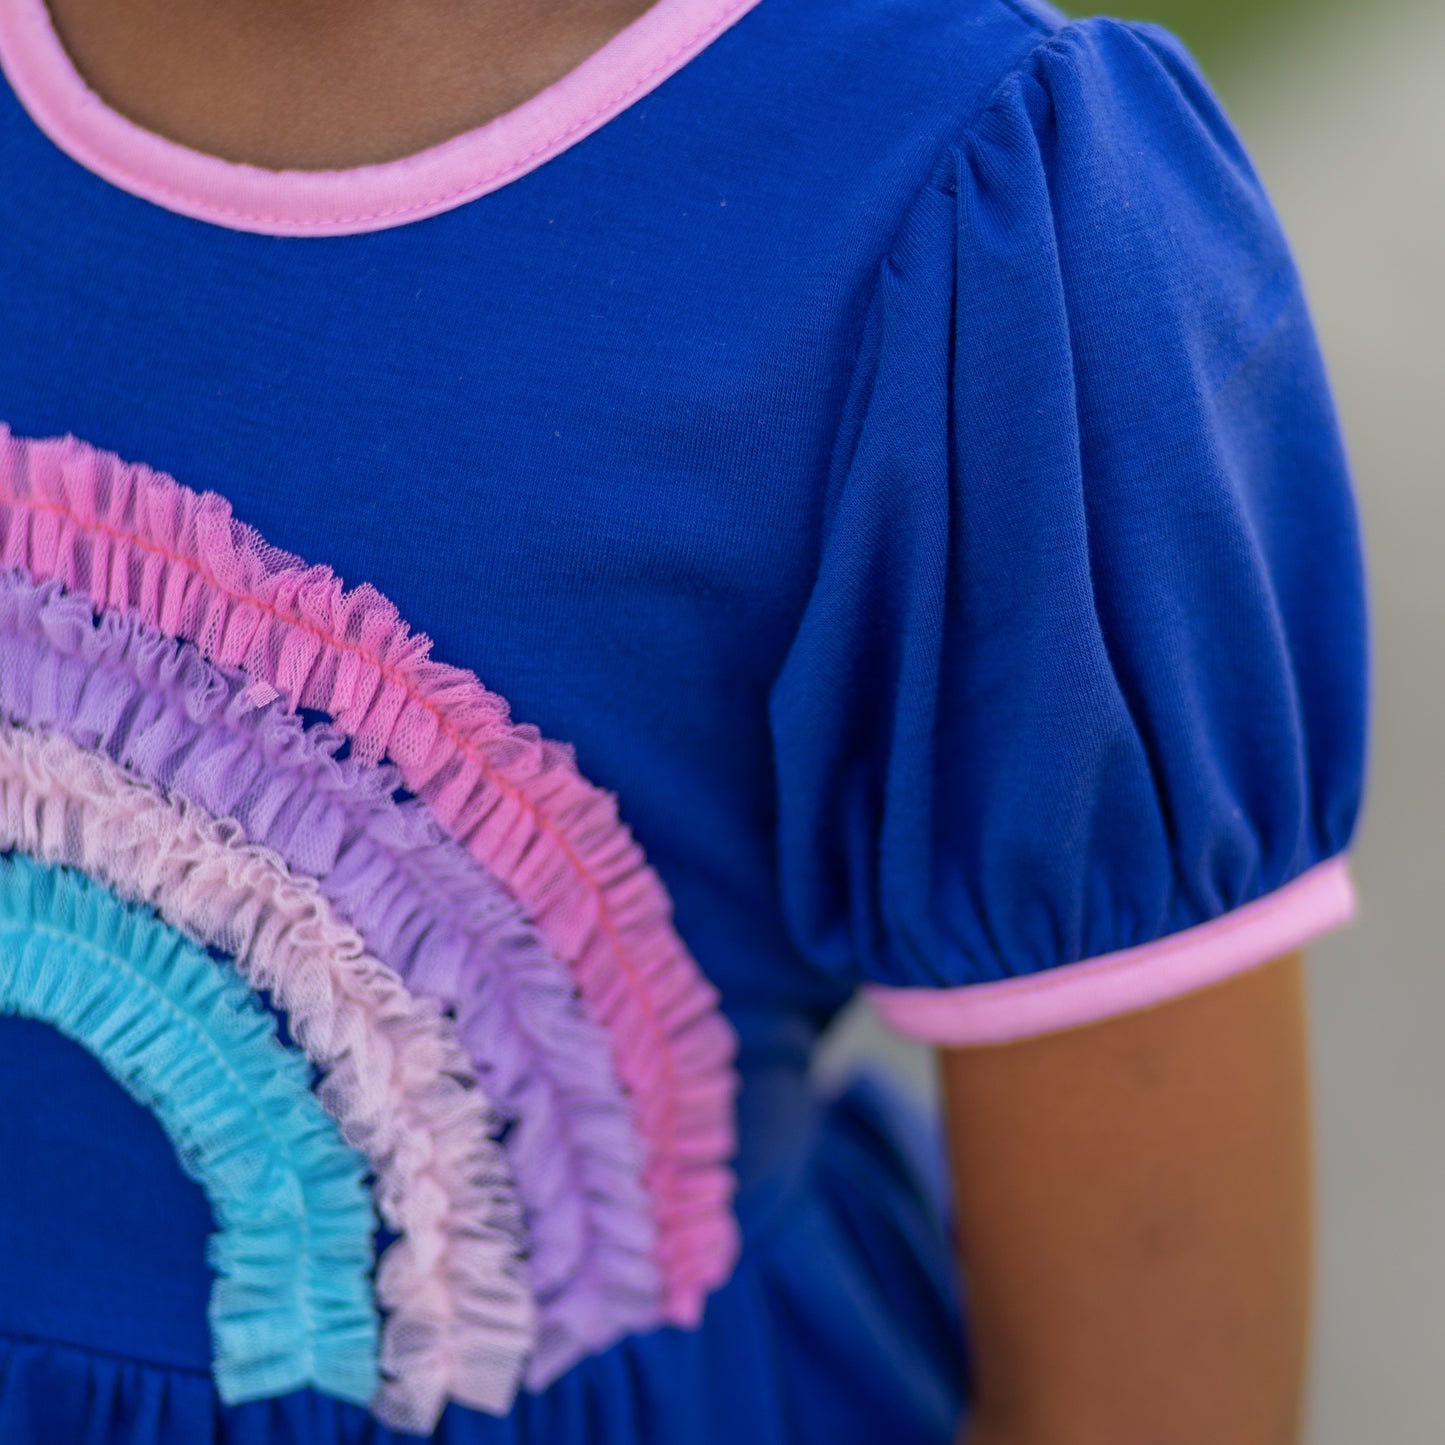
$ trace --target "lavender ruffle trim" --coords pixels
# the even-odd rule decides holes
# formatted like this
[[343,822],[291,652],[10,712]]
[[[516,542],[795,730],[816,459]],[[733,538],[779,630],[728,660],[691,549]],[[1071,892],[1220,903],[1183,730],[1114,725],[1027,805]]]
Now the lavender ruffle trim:
[[0,572],[0,711],[10,720],[59,732],[219,817],[235,818],[252,841],[273,848],[295,871],[314,877],[333,907],[412,988],[455,1009],[459,1035],[485,1088],[510,1124],[504,1144],[528,1218],[530,1280],[540,1311],[540,1336],[526,1383],[540,1389],[581,1358],[661,1318],[661,1282],[640,1141],[613,1069],[609,1041],[578,1000],[568,970],[545,946],[503,886],[446,835],[419,800],[396,801],[396,771],[342,756],[341,735],[271,705],[256,708],[246,696],[248,679],[209,662],[195,649],[112,612],[96,617],[89,598]]
[[509,1411],[536,1341],[536,1307],[525,1277],[523,1216],[490,1103],[437,1001],[412,993],[338,916],[311,879],[295,876],[271,850],[247,842],[235,820],[215,820],[186,798],[164,796],[110,759],[55,732],[38,733],[0,720],[0,844],[51,864],[73,867],[127,901],[148,904],[172,928],[228,957],[241,977],[286,1012],[291,1036],[320,1072],[315,1091],[347,1141],[370,1161],[378,1212],[393,1235],[375,1268],[375,1293],[387,1313],[381,1343],[381,1388],[370,1404],[374,1415],[394,1428],[431,1434],[448,1397],[498,1416]]

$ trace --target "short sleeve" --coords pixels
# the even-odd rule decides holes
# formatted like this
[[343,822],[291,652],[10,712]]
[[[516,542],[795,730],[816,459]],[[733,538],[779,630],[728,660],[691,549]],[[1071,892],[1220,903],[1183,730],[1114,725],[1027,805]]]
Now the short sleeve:
[[1336,418],[1298,276],[1278,223],[1240,144],[1178,42],[1155,28],[1088,20],[1046,36],[963,131],[911,207],[879,271],[836,444],[817,577],[770,702],[777,771],[778,870],[791,930],[810,961],[871,991],[884,1016],[904,1031],[943,1044],[999,1043],[1159,1003],[1292,950],[1350,918],[1354,900],[1345,857],[1360,806],[1366,731],[1366,616],[1356,516]]

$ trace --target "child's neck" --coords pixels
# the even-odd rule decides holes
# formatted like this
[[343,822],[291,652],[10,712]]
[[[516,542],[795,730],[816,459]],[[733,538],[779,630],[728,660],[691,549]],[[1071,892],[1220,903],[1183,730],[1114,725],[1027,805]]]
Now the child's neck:
[[651,0],[50,0],[54,24],[78,71],[108,104],[138,124],[196,150],[273,169],[340,169],[394,159],[474,128],[514,107],[563,76],[649,7]]

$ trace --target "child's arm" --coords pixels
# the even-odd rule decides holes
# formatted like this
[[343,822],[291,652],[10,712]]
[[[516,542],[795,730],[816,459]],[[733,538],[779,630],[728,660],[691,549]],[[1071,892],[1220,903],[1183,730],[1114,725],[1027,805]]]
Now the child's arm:
[[958,1232],[976,1362],[976,1416],[967,1445],[1286,1445],[1298,1441],[1310,1295],[1311,1175],[1307,1050],[1301,960],[1297,954],[1208,990],[1109,1022],[1010,1046],[943,1052],[942,1071],[956,1181]]

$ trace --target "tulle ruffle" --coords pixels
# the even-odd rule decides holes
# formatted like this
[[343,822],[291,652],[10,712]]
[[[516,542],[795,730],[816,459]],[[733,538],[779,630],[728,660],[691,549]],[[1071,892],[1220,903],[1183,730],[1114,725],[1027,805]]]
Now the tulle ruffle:
[[276,1396],[310,1385],[344,1400],[369,1401],[376,1387],[377,1324],[370,1283],[374,1218],[360,1158],[347,1145],[310,1090],[305,1060],[279,1043],[273,1020],[238,976],[143,910],[125,905],[89,879],[21,857],[0,857],[0,1011],[44,1022],[86,1048],[128,1092],[153,1111],[174,1143],[181,1164],[206,1190],[219,1227],[210,1242],[210,1263],[216,1274],[209,1308],[216,1390],[229,1402]]
[[[952,1279],[954,1269],[940,1211],[941,1149],[907,1112],[873,1086],[860,1086],[829,1108],[811,1147],[802,1142],[800,1175],[779,1192],[742,1202],[749,1241],[733,1278],[711,1297],[700,1328],[630,1337],[605,1353],[587,1358],[542,1394],[522,1394],[506,1419],[450,1407],[432,1439],[440,1445],[534,1445],[586,1441],[588,1445],[739,1445],[879,1445],[954,1445],[961,1422],[965,1357]],[[108,1445],[397,1445],[406,1441],[358,1409],[308,1391],[231,1408],[221,1407],[205,1373],[30,1341],[0,1338],[0,1443],[22,1445],[83,1440]]]
[[273,854],[248,844],[235,823],[213,819],[182,798],[168,801],[102,755],[84,752],[63,736],[35,734],[0,723],[0,846],[79,869],[125,898],[150,904],[172,926],[229,956],[244,977],[286,1011],[290,1033],[324,1073],[317,1092],[350,1144],[366,1154],[376,1177],[375,1197],[386,1226],[398,1237],[380,1258],[376,1297],[387,1312],[381,1352],[382,1388],[373,1405],[379,1417],[398,1427],[429,1429],[449,1397],[500,1414],[509,1409],[535,1338],[535,1309],[523,1272],[524,1226],[510,1173],[494,1134],[498,1123],[448,1020],[433,1001],[409,994],[395,973],[367,954],[358,934],[339,920],[311,880],[297,880]]
[[343,738],[270,704],[258,709],[244,694],[245,678],[213,665],[194,648],[111,612],[95,617],[89,599],[11,572],[0,574],[0,715],[68,737],[215,816],[236,819],[251,840],[273,850],[295,870],[316,877],[321,893],[410,988],[455,1009],[460,1037],[509,1127],[504,1144],[526,1212],[529,1279],[540,1309],[540,1331],[526,1376],[533,1389],[545,1385],[581,1357],[658,1321],[660,1307],[655,1232],[641,1176],[641,1151],[603,1032],[583,1011],[565,967],[551,954],[502,887],[439,828],[420,801],[395,802],[396,770],[336,756]]
[[735,1039],[716,1008],[717,998],[671,927],[668,896],[618,817],[614,799],[581,778],[569,750],[510,720],[505,703],[469,673],[433,661],[426,637],[411,633],[392,605],[367,585],[348,592],[328,568],[304,565],[235,521],[225,501],[71,440],[23,441],[5,432],[0,439],[0,562],[64,584],[198,646],[210,659],[246,671],[255,701],[276,697],[330,714],[364,763],[394,759],[408,788],[422,797],[445,828],[513,891],[558,953],[572,966],[584,996],[608,1031],[649,1152],[645,1175],[657,1222],[666,1316],[680,1323],[696,1321],[706,1293],[727,1275],[738,1246],[731,1210]]

